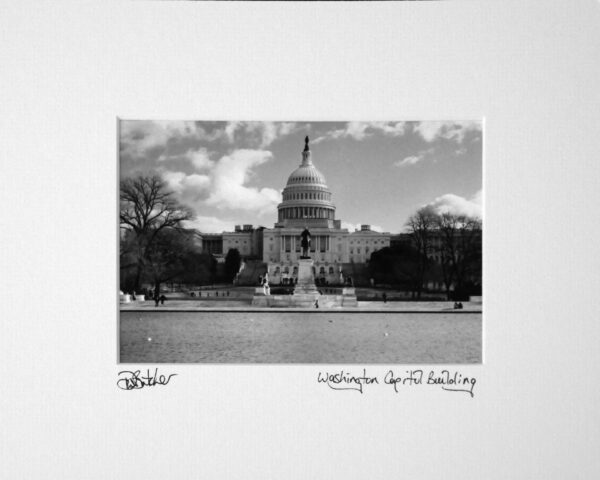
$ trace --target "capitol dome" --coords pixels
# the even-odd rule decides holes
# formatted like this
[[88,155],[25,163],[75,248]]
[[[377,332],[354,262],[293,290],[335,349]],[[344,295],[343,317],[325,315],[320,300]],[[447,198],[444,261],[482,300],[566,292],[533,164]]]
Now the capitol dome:
[[289,177],[287,182],[287,186],[290,186],[300,184],[315,184],[322,185],[326,187],[326,183],[325,178],[323,175],[312,163],[304,165],[299,166]]
[[331,195],[324,176],[312,163],[311,152],[308,144],[309,140],[306,136],[304,150],[302,154],[302,164],[292,172],[283,191],[283,201],[278,206],[278,223],[286,225],[304,224],[317,226],[322,224],[324,226],[335,219],[335,207],[332,202]]

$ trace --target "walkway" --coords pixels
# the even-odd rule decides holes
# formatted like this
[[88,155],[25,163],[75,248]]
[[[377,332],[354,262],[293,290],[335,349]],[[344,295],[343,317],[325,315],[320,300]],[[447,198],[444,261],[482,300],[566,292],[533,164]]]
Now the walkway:
[[290,312],[344,312],[371,313],[375,312],[384,313],[482,313],[482,303],[463,302],[464,309],[454,311],[453,302],[403,302],[397,301],[384,303],[380,301],[358,301],[358,307],[306,309],[298,308],[262,308],[252,307],[250,301],[244,300],[215,299],[208,300],[167,300],[164,305],[155,306],[154,301],[120,303],[120,311],[167,311],[171,312],[204,311],[210,311],[219,312],[236,310],[245,311]]

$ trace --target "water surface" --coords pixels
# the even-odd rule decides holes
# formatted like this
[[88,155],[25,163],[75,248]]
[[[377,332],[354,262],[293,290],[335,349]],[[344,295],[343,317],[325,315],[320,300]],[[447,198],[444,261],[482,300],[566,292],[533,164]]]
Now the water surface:
[[379,364],[400,363],[480,363],[482,356],[482,315],[466,313],[406,313],[341,313],[213,312],[120,312],[120,361],[127,363],[371,363]]

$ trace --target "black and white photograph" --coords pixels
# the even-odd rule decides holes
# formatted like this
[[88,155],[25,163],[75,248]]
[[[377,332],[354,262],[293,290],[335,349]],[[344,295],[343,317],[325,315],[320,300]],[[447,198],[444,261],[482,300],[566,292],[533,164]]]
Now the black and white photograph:
[[477,120],[352,122],[238,122],[119,120],[120,183],[119,188],[120,361],[126,363],[480,363],[482,359],[482,122]]

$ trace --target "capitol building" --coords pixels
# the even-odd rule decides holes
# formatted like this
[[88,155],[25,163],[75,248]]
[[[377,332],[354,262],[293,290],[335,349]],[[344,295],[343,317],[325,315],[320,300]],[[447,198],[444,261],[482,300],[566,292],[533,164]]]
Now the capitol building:
[[294,285],[297,281],[298,265],[301,254],[301,233],[307,228],[311,234],[310,256],[313,260],[313,272],[316,283],[333,285],[343,283],[356,272],[364,270],[372,252],[390,245],[391,234],[372,231],[369,225],[361,225],[361,229],[351,232],[341,226],[341,220],[336,217],[336,209],[333,196],[322,173],[314,165],[308,137],[306,137],[304,149],[301,153],[301,163],[289,176],[282,194],[282,201],[278,206],[278,218],[272,228],[254,227],[250,225],[236,226],[234,232],[224,232],[220,234],[200,234],[203,251],[217,255],[224,255],[231,249],[237,249],[243,258],[263,261],[263,270],[268,271],[270,284]]

